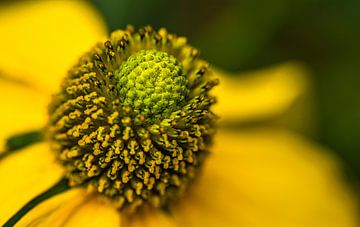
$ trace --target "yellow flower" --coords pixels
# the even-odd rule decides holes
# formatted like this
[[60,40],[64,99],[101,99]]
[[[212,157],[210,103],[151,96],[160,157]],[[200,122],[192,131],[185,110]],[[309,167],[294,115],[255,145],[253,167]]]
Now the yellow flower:
[[[306,140],[300,135],[289,129],[308,130],[305,126],[311,120],[304,106],[307,96],[308,82],[301,66],[290,63],[257,72],[236,79],[218,71],[222,84],[214,90],[220,102],[213,111],[221,116],[221,127],[215,138],[215,143],[202,175],[184,198],[173,206],[171,212],[165,212],[161,210],[146,210],[131,216],[120,212],[97,196],[82,189],[72,189],[42,202],[20,220],[19,226],[215,226],[327,226],[355,227],[359,225],[357,214],[356,199],[342,179],[335,159],[322,147]],[[91,47],[95,42],[104,38],[107,34],[103,21],[91,7],[82,2],[69,1],[57,2],[27,2],[0,9],[0,87],[1,119],[0,140],[4,150],[4,141],[11,135],[21,132],[42,128],[47,122],[46,110],[51,94],[56,90],[62,77],[80,55]],[[4,223],[27,202],[55,184],[63,176],[63,168],[56,163],[54,155],[45,141],[27,147],[0,160],[0,223]]]

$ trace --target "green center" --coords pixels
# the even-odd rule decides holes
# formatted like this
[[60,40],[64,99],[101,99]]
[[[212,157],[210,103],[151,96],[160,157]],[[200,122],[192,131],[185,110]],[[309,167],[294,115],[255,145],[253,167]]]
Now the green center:
[[173,57],[164,52],[153,50],[142,50],[130,56],[127,61],[123,63],[117,71],[115,71],[115,75],[118,79],[118,89],[120,93],[120,100],[124,106],[129,106],[132,110],[134,115],[142,115],[147,118],[152,122],[158,119],[163,119],[179,107],[177,106],[182,103],[189,94],[188,81],[180,63]]

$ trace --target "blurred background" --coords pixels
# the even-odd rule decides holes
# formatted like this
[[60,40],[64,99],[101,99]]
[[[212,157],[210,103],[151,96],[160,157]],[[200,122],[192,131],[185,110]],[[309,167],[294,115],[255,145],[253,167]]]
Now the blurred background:
[[279,63],[295,60],[304,63],[309,70],[313,84],[316,113],[317,130],[311,133],[307,132],[308,136],[332,149],[344,161],[349,180],[359,183],[360,177],[360,12],[360,0],[275,0],[271,1],[263,0],[199,0],[195,1],[187,0],[176,1],[154,0],[106,0],[92,0],[93,5],[101,12],[107,23],[110,30],[124,27],[128,24],[139,26],[151,24],[154,28],[165,27],[171,32],[181,35],[187,36],[191,44],[201,50],[201,57],[217,67],[232,72],[243,72],[259,69]]

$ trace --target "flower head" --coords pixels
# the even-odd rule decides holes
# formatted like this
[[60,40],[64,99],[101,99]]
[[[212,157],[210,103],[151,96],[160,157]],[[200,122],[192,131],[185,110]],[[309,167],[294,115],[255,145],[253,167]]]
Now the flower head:
[[[288,129],[304,128],[304,122],[311,118],[304,104],[308,86],[304,69],[297,64],[284,64],[236,78],[214,69],[214,74],[221,79],[221,84],[212,90],[219,101],[217,105],[211,106],[214,101],[207,91],[218,82],[213,79],[206,63],[198,59],[198,52],[185,43],[185,39],[169,34],[163,30],[153,31],[148,27],[135,31],[132,27],[113,33],[107,42],[100,43],[83,56],[64,78],[66,72],[82,54],[98,41],[105,37],[106,29],[99,15],[83,1],[41,1],[22,3],[13,7],[0,10],[0,63],[1,143],[8,145],[0,151],[0,223],[15,224],[22,226],[221,226],[334,226],[355,227],[359,224],[356,199],[341,178],[336,160],[324,152],[322,148]],[[155,178],[150,198],[144,200],[142,192],[149,190],[144,182],[131,181],[142,179],[135,174],[138,168],[143,168]],[[164,206],[169,203],[168,209],[139,209],[132,215],[119,209],[123,195],[123,208],[137,208],[139,199],[145,204]],[[193,105],[200,110],[194,118],[186,117],[193,107],[185,108],[195,98],[201,105]],[[213,121],[212,109],[221,116],[217,135],[213,137]],[[118,190],[112,179],[113,165],[115,174],[120,176],[124,190]],[[157,55],[164,64],[155,77],[156,64],[149,64]],[[191,181],[193,185],[179,200],[181,193],[172,194],[174,185],[177,193]],[[84,105],[76,102],[62,110],[61,105],[82,96]],[[160,101],[151,94],[165,94],[170,84],[172,92]],[[122,172],[131,172],[128,183],[123,184]],[[198,178],[192,178],[189,169],[201,170]],[[123,143],[118,145],[111,136],[113,132]],[[187,173],[181,173],[181,161],[185,161]],[[145,91],[159,86],[160,89],[149,95]],[[170,121],[180,109],[186,113]],[[49,100],[61,81],[62,88]],[[200,76],[190,76],[198,66]],[[126,60],[117,54],[129,51]],[[89,136],[103,126],[103,133]],[[91,83],[94,72],[101,78]],[[48,139],[41,137],[45,125]],[[170,156],[169,167],[165,164],[167,160],[162,154]],[[145,86],[142,78],[153,78]],[[172,50],[182,50],[187,55],[180,55]],[[146,139],[140,136],[142,131],[150,135]],[[124,163],[118,167],[113,157]],[[45,112],[50,101],[50,116]],[[172,78],[171,84],[158,82],[162,80],[167,81]],[[146,67],[139,75],[137,68]],[[97,97],[85,96],[95,92]],[[109,166],[102,170],[100,163]],[[56,120],[56,112],[63,120]],[[210,103],[202,105],[207,97]],[[84,84],[80,78],[90,80]],[[115,148],[121,149],[120,157]],[[178,165],[180,173],[173,169]],[[201,153],[207,160],[202,162]],[[164,189],[164,197],[159,196]],[[178,181],[173,175],[180,176]],[[100,175],[95,168],[100,168]],[[118,114],[110,115],[116,110]]]
[[60,92],[53,97],[49,110],[50,118],[49,129],[50,137],[62,163],[66,168],[66,175],[71,186],[86,185],[113,200],[119,208],[129,205],[132,209],[145,203],[158,207],[166,205],[183,194],[188,185],[196,176],[207,154],[213,132],[215,117],[209,108],[216,100],[208,93],[212,87],[218,83],[217,79],[213,79],[206,63],[198,59],[198,51],[187,44],[184,37],[179,38],[162,28],[157,32],[148,26],[135,32],[133,28],[113,32],[109,40],[98,44],[81,58],[78,64],[71,69],[62,84]]

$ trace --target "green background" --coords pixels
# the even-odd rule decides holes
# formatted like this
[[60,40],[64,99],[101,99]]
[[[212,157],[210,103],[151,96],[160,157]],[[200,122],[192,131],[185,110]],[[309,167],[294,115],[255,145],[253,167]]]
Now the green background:
[[335,1],[305,0],[275,0],[271,1],[261,0],[254,1],[250,0],[239,1],[223,0],[194,1],[186,0],[176,1],[150,0],[92,0],[93,4],[97,7],[107,21],[109,29],[124,28],[128,23],[137,26],[151,25],[156,28],[167,27],[169,31],[189,37],[191,44],[201,49],[201,56],[212,64],[227,70],[235,72],[250,70],[260,68],[290,60],[295,60],[303,62],[309,67],[315,86],[315,94],[319,132],[312,138],[331,148],[344,160],[349,174],[349,179],[360,180],[360,48],[360,1],[356,0]]

